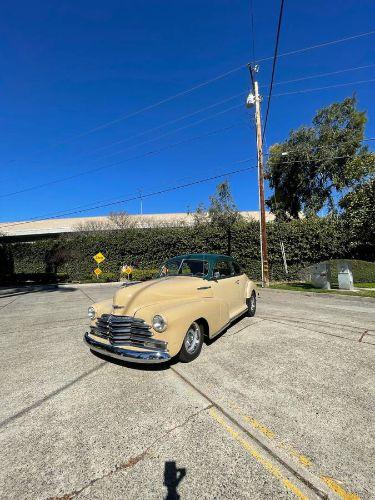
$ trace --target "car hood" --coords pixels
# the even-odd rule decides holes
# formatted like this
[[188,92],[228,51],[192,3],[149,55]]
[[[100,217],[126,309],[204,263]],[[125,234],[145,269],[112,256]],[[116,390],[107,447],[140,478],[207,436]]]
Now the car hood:
[[113,313],[119,315],[134,315],[139,308],[163,302],[172,303],[187,299],[196,299],[202,297],[212,297],[212,291],[209,282],[201,278],[184,276],[170,277],[160,278],[137,284],[120,288],[115,294],[113,298]]

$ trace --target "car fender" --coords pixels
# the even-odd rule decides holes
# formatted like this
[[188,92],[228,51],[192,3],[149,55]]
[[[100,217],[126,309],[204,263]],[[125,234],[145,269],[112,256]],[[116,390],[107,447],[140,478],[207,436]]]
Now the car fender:
[[250,280],[249,280],[247,284],[246,294],[246,298],[248,299],[251,297],[252,293],[257,291],[257,288],[254,282]]
[[167,328],[164,332],[160,333],[153,330],[154,338],[167,341],[168,343],[168,350],[171,356],[175,356],[180,350],[186,333],[192,322],[201,318],[207,322],[208,328],[208,334],[210,337],[223,327],[222,313],[223,307],[222,301],[214,298],[200,298],[198,299],[188,299],[178,304],[160,303],[141,307],[135,312],[135,316],[144,319],[148,324],[152,325],[152,320],[155,315],[159,314],[163,316],[167,322]]
[[91,325],[95,327],[96,319],[99,317],[103,315],[101,314],[110,314],[112,311],[112,306],[113,302],[112,298],[110,299],[94,303],[92,306],[95,310],[96,314],[94,320],[91,321]]

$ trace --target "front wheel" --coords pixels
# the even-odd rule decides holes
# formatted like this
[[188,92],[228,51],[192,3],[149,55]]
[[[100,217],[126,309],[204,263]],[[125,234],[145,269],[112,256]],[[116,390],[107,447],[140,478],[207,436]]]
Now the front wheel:
[[197,322],[193,322],[190,326],[185,336],[179,355],[179,361],[187,363],[198,357],[201,351],[203,343],[203,329],[201,325]]
[[249,317],[253,317],[255,315],[256,311],[256,294],[254,290],[251,295],[251,297],[246,300],[248,308],[247,314]]

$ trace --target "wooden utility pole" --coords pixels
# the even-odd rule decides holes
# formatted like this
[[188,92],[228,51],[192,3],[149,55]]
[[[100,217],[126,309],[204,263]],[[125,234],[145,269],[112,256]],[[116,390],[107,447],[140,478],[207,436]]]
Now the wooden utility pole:
[[262,286],[267,287],[269,286],[269,268],[268,263],[267,240],[266,228],[265,205],[264,190],[263,145],[263,141],[260,104],[261,98],[259,92],[258,82],[254,76],[254,74],[257,70],[257,68],[253,69],[249,64],[249,68],[252,82],[253,92],[249,97],[247,102],[248,106],[252,104],[252,100],[255,107],[255,120],[256,130],[257,152],[258,175],[259,191],[260,217],[260,221],[262,269]]

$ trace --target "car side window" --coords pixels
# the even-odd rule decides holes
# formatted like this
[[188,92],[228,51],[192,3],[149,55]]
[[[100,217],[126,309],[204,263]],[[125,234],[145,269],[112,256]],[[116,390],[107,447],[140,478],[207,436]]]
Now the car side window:
[[232,261],[232,265],[234,270],[235,275],[239,275],[243,274],[241,269],[239,265],[236,261]]
[[220,260],[216,262],[213,273],[213,277],[216,279],[230,278],[229,277],[233,276],[233,272],[229,261],[225,260],[220,261]]

